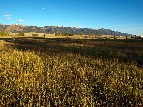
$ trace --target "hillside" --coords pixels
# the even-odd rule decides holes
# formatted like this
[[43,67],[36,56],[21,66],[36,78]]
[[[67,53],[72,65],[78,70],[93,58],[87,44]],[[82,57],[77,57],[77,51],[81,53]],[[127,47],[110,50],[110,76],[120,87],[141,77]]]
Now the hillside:
[[6,25],[0,24],[0,31],[5,31],[15,33],[19,33],[21,32],[26,33],[30,32],[45,33],[63,33],[74,34],[78,34],[91,35],[89,34],[98,35],[108,35],[123,36],[132,36],[131,34],[123,33],[117,31],[113,31],[110,29],[106,29],[102,28],[98,29],[87,28],[71,27],[55,26],[46,26],[42,27],[34,26],[16,25],[15,24],[11,25]]

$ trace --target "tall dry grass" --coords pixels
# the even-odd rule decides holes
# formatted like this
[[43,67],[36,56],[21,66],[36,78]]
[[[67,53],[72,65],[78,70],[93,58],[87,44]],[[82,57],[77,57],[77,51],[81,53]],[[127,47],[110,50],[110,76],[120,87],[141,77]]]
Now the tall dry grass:
[[[59,51],[61,52],[52,51],[52,48],[50,46],[50,50],[44,52],[37,49],[38,50],[19,50],[10,46],[0,46],[0,84],[1,82],[0,91],[0,103],[1,107],[7,107],[11,106],[22,107],[38,107],[45,106],[43,107],[76,106],[74,107],[80,106],[85,107],[92,106],[90,107],[103,106],[127,106],[129,107],[134,106],[138,107],[143,105],[143,70],[134,63],[127,62],[129,63],[122,62],[115,58],[110,59],[106,59],[99,57],[93,57],[81,54],[82,53],[73,53],[70,51]],[[78,51],[83,51],[81,47]]]

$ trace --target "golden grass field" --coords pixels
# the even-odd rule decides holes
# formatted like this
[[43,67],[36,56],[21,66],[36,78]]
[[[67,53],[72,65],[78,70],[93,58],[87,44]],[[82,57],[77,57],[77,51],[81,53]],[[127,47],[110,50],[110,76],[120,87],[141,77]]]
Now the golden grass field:
[[81,107],[142,107],[143,105],[143,42],[140,40],[124,40],[102,39],[80,38],[80,36],[66,37],[57,37],[50,35],[45,37],[19,36],[6,36],[0,37],[0,84],[1,82],[0,91],[0,107]]

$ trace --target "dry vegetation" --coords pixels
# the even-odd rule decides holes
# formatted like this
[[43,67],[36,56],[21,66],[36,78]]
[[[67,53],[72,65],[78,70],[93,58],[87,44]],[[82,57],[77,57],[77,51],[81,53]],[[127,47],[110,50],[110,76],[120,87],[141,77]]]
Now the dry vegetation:
[[97,107],[95,106],[108,107],[125,107],[123,106],[129,107],[134,106],[139,107],[143,106],[143,49],[143,45],[142,41],[130,40],[92,40],[88,39],[48,38],[36,37],[38,38],[28,37],[18,37],[14,39],[10,38],[1,38],[0,47],[0,84],[1,82],[0,91],[0,106],[3,107],[69,107],[79,107],[77,106],[86,107]]

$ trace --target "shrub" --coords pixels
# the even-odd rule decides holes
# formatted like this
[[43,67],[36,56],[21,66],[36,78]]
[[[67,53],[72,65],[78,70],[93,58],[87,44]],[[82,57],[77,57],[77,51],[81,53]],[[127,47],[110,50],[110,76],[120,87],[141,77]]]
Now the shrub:
[[38,37],[38,34],[32,34],[33,37]]

